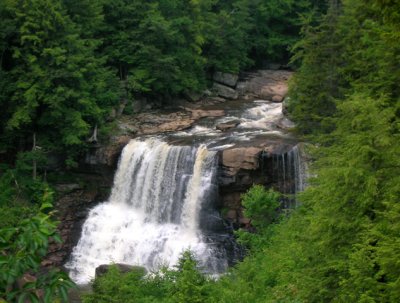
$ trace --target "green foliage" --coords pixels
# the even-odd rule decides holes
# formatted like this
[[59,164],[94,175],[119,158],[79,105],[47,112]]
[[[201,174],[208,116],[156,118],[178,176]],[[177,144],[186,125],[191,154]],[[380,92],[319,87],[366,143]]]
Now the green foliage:
[[[399,2],[382,0],[304,1],[234,1],[136,0],[94,1],[5,0],[0,5],[0,151],[17,155],[14,169],[0,172],[1,243],[0,266],[0,297],[14,301],[16,297],[36,301],[36,289],[44,289],[47,300],[53,295],[64,297],[70,282],[59,274],[39,275],[35,282],[18,289],[14,283],[24,274],[37,271],[50,237],[56,237],[55,226],[47,212],[52,197],[47,186],[31,178],[33,162],[39,174],[46,169],[46,154],[55,150],[68,152],[67,162],[72,166],[76,157],[84,148],[86,138],[97,123],[101,129],[107,114],[119,98],[123,103],[142,97],[167,100],[185,93],[202,89],[207,85],[206,76],[216,70],[234,72],[272,60],[285,61],[288,47],[293,47],[292,64],[300,66],[291,83],[289,109],[301,133],[314,135],[318,147],[314,151],[313,180],[301,197],[302,205],[280,220],[276,212],[278,194],[256,186],[243,196],[245,215],[251,218],[255,233],[239,231],[239,239],[249,247],[248,257],[218,281],[207,280],[198,270],[193,255],[184,252],[177,268],[146,276],[137,272],[122,274],[115,268],[94,282],[94,293],[84,297],[85,302],[392,302],[400,301],[400,241],[399,116],[400,109],[399,28]],[[297,33],[301,24],[303,38],[298,42]],[[116,83],[112,72],[119,76],[120,84]],[[35,136],[40,148],[32,147]]]
[[129,104],[135,99],[157,100],[166,103],[194,91],[200,91],[207,87],[207,78],[216,70],[234,72],[273,60],[286,61],[288,52],[287,48],[296,41],[300,25],[298,15],[307,13],[312,7],[308,0],[296,1],[259,1],[237,0],[233,1],[213,0],[200,1],[176,0],[139,1],[135,0],[96,1],[56,0],[7,0],[1,2],[0,9],[0,103],[2,110],[0,114],[0,148],[11,155],[30,150],[34,134],[44,156],[53,151],[64,155],[65,163],[70,167],[76,166],[76,160],[86,147],[86,141],[95,127],[102,128],[112,107]]
[[[104,60],[95,56],[94,52],[100,42],[82,33],[83,28],[96,25],[98,23],[86,24],[73,12],[68,15],[63,1],[29,0],[20,2],[7,0],[3,5],[6,24],[12,22],[14,30],[12,35],[5,33],[6,40],[5,45],[7,55],[0,71],[6,75],[6,83],[13,82],[0,99],[6,109],[3,114],[4,122],[1,131],[5,140],[11,138],[11,142],[29,144],[33,134],[37,134],[37,143],[44,152],[53,151],[76,153],[80,151],[85,140],[96,123],[102,122],[107,109],[116,99],[111,86],[113,77],[103,65]],[[86,15],[85,22],[94,19]],[[80,20],[79,26],[72,19]]]
[[272,190],[266,190],[263,186],[259,185],[253,185],[246,194],[242,195],[242,204],[245,208],[244,215],[252,220],[251,222],[252,226],[256,227],[261,229],[266,227],[271,224],[276,222],[278,216],[277,214],[277,210],[279,206],[279,200],[280,194]]
[[175,270],[163,269],[159,272],[145,276],[142,270],[133,270],[127,273],[121,273],[117,266],[111,266],[109,270],[106,274],[96,278],[93,285],[93,292],[83,296],[83,303],[124,302],[128,303],[133,302],[149,302],[182,303],[196,303],[205,302],[207,297],[206,278],[198,271],[197,262],[190,251],[186,251],[182,255]]
[[182,303],[200,303],[205,301],[207,293],[205,286],[206,280],[204,276],[199,272],[197,267],[197,263],[193,255],[190,251],[185,251],[182,255],[178,263],[173,286],[170,292],[170,297],[173,298],[171,302]]
[[[289,110],[292,118],[296,121],[298,129],[304,134],[327,133],[333,130],[334,126],[332,118],[336,112],[336,106],[335,99],[342,97],[343,82],[340,67],[346,61],[340,51],[343,46],[343,41],[342,37],[338,32],[338,22],[340,11],[340,6],[336,3],[332,2],[327,13],[321,16],[310,18],[306,18],[302,31],[304,38],[294,45],[293,50],[295,54],[292,58],[292,62],[301,61],[301,65],[291,82]],[[320,19],[316,26],[314,22],[315,18]]]
[[249,248],[252,253],[262,250],[265,246],[265,243],[269,240],[272,229],[272,225],[278,223],[280,215],[278,211],[280,194],[271,189],[267,190],[261,185],[253,185],[242,197],[241,203],[244,208],[244,214],[246,217],[251,219],[251,224],[255,231],[251,233],[244,230],[239,230],[235,233],[238,237],[238,242]]
[[[0,231],[0,297],[10,302],[23,302],[26,300],[33,302],[52,302],[56,298],[61,298],[63,302],[67,302],[67,290],[74,286],[66,274],[58,270],[51,270],[46,273],[39,273],[40,262],[47,253],[49,238],[57,242],[61,241],[56,229],[57,224],[50,217],[48,213],[52,206],[53,194],[49,187],[46,187],[41,197],[41,203],[40,210],[34,215],[21,220],[17,226],[1,226]],[[43,290],[43,297],[39,300],[39,292]],[[23,277],[27,278],[28,282],[23,283]]]
[[[320,144],[314,151],[314,178],[309,187],[301,196],[302,206],[293,212],[290,217],[274,227],[272,235],[264,247],[263,256],[251,258],[238,266],[239,273],[233,276],[240,279],[244,272],[239,270],[248,263],[247,271],[257,266],[258,270],[252,282],[242,285],[246,289],[251,289],[251,284],[260,279],[264,286],[260,294],[263,302],[397,302],[399,298],[398,278],[400,274],[398,263],[399,240],[398,226],[394,223],[399,214],[398,201],[400,196],[398,171],[400,151],[399,140],[399,93],[395,83],[399,78],[399,72],[393,69],[398,52],[398,44],[391,38],[398,37],[398,19],[387,16],[388,12],[374,2],[375,6],[366,6],[361,0],[343,1],[342,6],[335,6],[338,2],[332,1],[327,14],[321,18],[321,24],[305,27],[306,38],[300,42],[297,57],[302,59],[302,65],[292,84],[292,115],[298,121],[299,129],[304,133],[320,134],[329,132],[329,135],[313,137]],[[242,300],[253,300],[250,294]],[[233,289],[227,285],[228,292],[233,293]],[[393,3],[384,5],[396,7]]]

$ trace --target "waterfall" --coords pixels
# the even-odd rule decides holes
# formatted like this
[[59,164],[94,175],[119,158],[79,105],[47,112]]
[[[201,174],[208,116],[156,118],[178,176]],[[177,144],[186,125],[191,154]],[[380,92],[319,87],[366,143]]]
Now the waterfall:
[[205,211],[205,206],[213,199],[217,166],[216,152],[207,150],[205,146],[194,147],[184,146],[173,146],[154,138],[143,141],[133,139],[124,149],[122,153],[109,200],[93,208],[83,226],[81,237],[66,266],[70,271],[71,278],[79,284],[88,283],[94,276],[95,268],[101,264],[124,263],[143,266],[150,270],[155,270],[162,266],[171,266],[175,264],[184,250],[191,249],[199,260],[201,266],[208,272],[214,273],[224,271],[228,264],[226,253],[221,247],[213,242],[214,237],[203,233],[199,226],[202,219],[201,213]]
[[297,194],[305,189],[307,177],[307,165],[303,158],[304,158],[302,148],[299,144],[294,146],[286,153],[272,155],[272,173],[273,181],[277,186],[278,190],[282,193],[287,196],[283,201],[284,205],[284,208],[289,208],[298,204],[298,201],[295,194]]

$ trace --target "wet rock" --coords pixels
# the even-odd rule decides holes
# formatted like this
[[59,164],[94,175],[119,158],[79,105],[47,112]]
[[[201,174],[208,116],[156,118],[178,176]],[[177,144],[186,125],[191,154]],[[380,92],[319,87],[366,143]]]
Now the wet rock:
[[235,120],[226,122],[222,123],[218,123],[220,124],[216,125],[216,129],[223,131],[226,131],[233,128],[237,127],[240,123],[240,121],[238,120]]
[[212,89],[218,96],[223,97],[229,99],[237,99],[238,97],[238,92],[233,89],[227,86],[221,84],[215,83],[214,84]]
[[[194,119],[184,119],[182,120],[174,121],[163,123],[160,125],[155,129],[155,133],[162,132],[168,132],[184,130],[185,129],[190,128],[195,121]],[[148,132],[151,133],[153,132]]]
[[278,103],[282,102],[284,97],[281,95],[274,95],[271,100],[273,102]]
[[239,77],[237,74],[225,73],[219,72],[215,72],[213,76],[213,80],[217,82],[228,86],[233,87],[235,86],[237,82]]
[[294,122],[293,122],[285,117],[282,118],[276,122],[276,124],[278,128],[287,130],[288,129],[293,129],[295,126]]
[[226,99],[220,97],[214,96],[216,97],[207,97],[206,99],[202,100],[202,104],[205,105],[214,105],[226,102]]
[[208,117],[220,117],[225,115],[225,111],[223,110],[209,110],[197,109],[193,109],[187,108],[187,110],[191,112],[191,118],[196,120],[201,118]]

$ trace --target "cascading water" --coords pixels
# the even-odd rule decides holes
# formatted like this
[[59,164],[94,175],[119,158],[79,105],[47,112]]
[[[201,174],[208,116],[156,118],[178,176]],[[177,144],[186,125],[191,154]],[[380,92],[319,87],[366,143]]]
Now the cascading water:
[[88,283],[94,276],[95,268],[101,264],[122,263],[141,265],[150,270],[156,269],[163,265],[171,266],[175,264],[184,250],[191,249],[199,260],[201,266],[208,272],[217,273],[225,270],[228,265],[227,253],[219,245],[213,244],[213,235],[203,233],[199,226],[199,221],[207,217],[201,215],[207,202],[213,199],[215,187],[215,177],[217,165],[216,152],[207,150],[205,146],[194,147],[184,146],[172,146],[156,139],[148,139],[144,141],[133,140],[124,148],[114,180],[114,184],[109,201],[101,204],[91,210],[82,230],[82,234],[78,244],[74,249],[70,260],[66,265],[73,280],[80,284]]
[[287,208],[297,205],[297,201],[296,194],[304,190],[306,186],[307,174],[307,169],[306,160],[304,162],[302,148],[298,145],[294,145],[289,151],[285,153],[272,155],[272,175],[275,180],[273,181],[277,184],[279,191],[288,197],[284,202],[284,207]]

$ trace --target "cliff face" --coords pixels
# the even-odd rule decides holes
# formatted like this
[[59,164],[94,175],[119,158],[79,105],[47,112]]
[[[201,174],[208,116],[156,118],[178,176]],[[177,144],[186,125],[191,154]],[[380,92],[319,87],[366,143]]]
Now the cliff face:
[[[59,197],[56,204],[59,219],[61,223],[59,229],[64,242],[60,244],[52,244],[48,258],[42,262],[44,266],[51,265],[61,266],[65,263],[72,249],[79,239],[82,224],[88,213],[89,209],[98,203],[107,199],[121,151],[132,138],[143,136],[167,134],[166,140],[172,144],[197,144],[204,141],[212,148],[218,149],[219,165],[218,173],[219,205],[224,218],[235,227],[248,227],[250,222],[243,215],[243,211],[239,197],[254,184],[263,184],[268,187],[273,187],[287,194],[293,194],[296,175],[295,168],[286,168],[294,165],[294,156],[289,156],[298,142],[285,130],[294,126],[282,113],[282,102],[287,92],[287,81],[291,74],[286,71],[260,71],[241,78],[231,75],[218,74],[214,79],[220,85],[224,85],[235,91],[239,100],[228,100],[221,98],[221,94],[206,96],[195,103],[183,103],[178,111],[158,111],[144,112],[132,117],[121,117],[117,123],[117,128],[107,144],[94,144],[81,163],[77,173],[85,184],[59,184],[55,186]],[[210,133],[214,134],[218,145],[207,139]],[[259,98],[261,103],[253,103]]]

